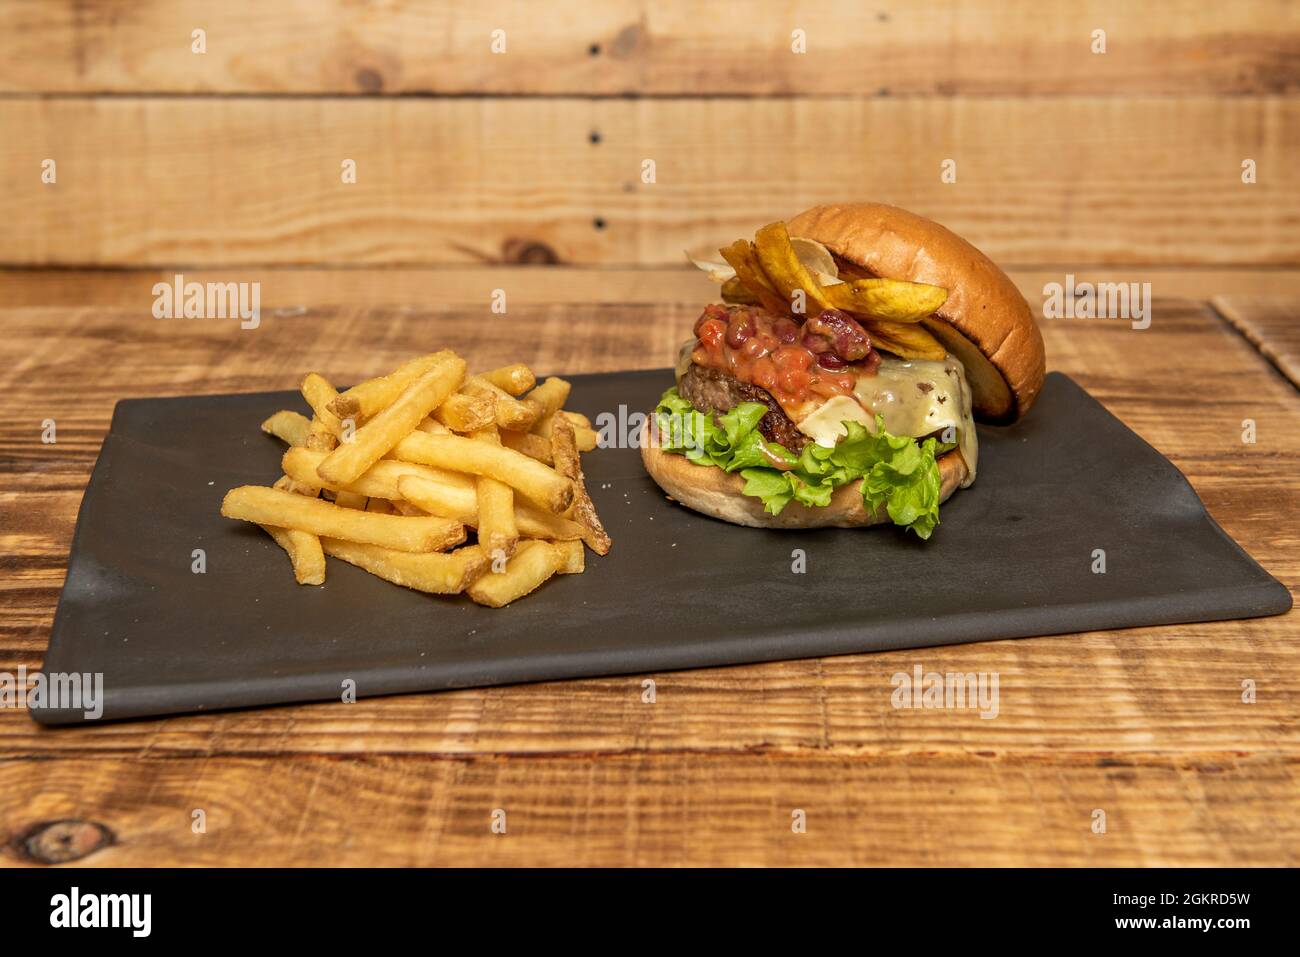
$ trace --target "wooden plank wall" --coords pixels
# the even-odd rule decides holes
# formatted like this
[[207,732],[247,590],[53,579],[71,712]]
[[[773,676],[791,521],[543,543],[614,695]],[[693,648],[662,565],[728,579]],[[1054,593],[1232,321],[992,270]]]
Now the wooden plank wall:
[[[1287,286],[1300,259],[1300,4],[1281,0],[1050,3],[1036,0],[703,3],[675,0],[413,2],[128,0],[0,0],[0,222],[0,297],[38,305],[63,286],[42,281],[44,269],[72,270],[120,283],[109,271],[319,269],[324,287],[360,297],[368,283],[348,271],[421,270],[410,294],[428,300],[465,287],[441,271],[535,264],[573,267],[557,284],[576,298],[643,298],[638,270],[682,277],[682,249],[699,254],[818,201],[874,197],[930,214],[967,236],[1015,274],[1111,269],[1267,271],[1265,283]],[[943,161],[956,161],[957,182],[941,182]],[[1242,183],[1244,160],[1255,160],[1258,182]],[[1094,30],[1106,31],[1106,53],[1092,53]],[[356,183],[343,183],[343,161],[356,161]],[[42,182],[42,163],[53,159],[58,180]],[[192,52],[194,30],[202,29],[207,52]],[[645,161],[654,161],[655,182],[642,181]]]

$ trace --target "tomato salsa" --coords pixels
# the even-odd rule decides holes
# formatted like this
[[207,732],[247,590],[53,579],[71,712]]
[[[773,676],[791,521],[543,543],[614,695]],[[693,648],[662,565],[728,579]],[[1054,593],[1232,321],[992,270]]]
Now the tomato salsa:
[[795,319],[756,307],[714,304],[706,307],[693,328],[698,340],[690,358],[695,364],[729,373],[737,379],[768,391],[792,417],[811,402],[823,402],[834,395],[851,395],[856,381],[861,375],[875,375],[881,360],[864,329],[850,316],[838,310],[826,310],[800,324]]

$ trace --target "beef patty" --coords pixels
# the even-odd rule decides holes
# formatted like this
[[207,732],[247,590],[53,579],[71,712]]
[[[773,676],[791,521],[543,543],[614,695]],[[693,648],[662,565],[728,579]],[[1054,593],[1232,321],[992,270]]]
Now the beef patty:
[[755,402],[767,405],[768,411],[759,422],[758,429],[766,440],[778,443],[798,455],[810,438],[800,431],[768,392],[756,386],[742,382],[724,371],[703,367],[692,362],[678,383],[678,392],[700,411],[722,414],[743,402]]

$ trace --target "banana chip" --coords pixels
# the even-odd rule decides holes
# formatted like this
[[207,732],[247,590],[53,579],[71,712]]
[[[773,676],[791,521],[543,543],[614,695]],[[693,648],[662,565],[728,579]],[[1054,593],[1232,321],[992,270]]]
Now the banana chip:
[[904,359],[944,360],[947,352],[942,345],[930,332],[920,325],[867,319],[862,323],[867,332],[873,346],[895,354]]
[[754,244],[763,272],[784,299],[786,311],[804,314],[815,314],[832,306],[823,289],[806,266],[800,260],[792,244],[785,223],[779,221],[763,227],[755,234]]
[[734,275],[723,283],[721,293],[723,301],[730,304],[747,305],[759,305],[761,301]]
[[774,286],[759,260],[753,243],[742,239],[720,250],[724,258],[736,271],[737,278],[759,301],[768,310],[782,314],[790,312],[790,303]]
[[891,279],[874,278],[856,280],[826,287],[823,291],[835,308],[866,318],[902,323],[914,323],[932,314],[943,305],[948,296],[947,290],[938,286]]
[[786,224],[778,221],[758,230],[753,243],[740,239],[720,251],[728,266],[691,260],[723,284],[722,297],[727,303],[759,305],[771,311],[813,316],[825,309],[837,309],[860,318],[875,346],[908,359],[942,359],[946,353],[941,343],[918,323],[936,312],[948,298],[947,290],[939,286],[885,278],[862,278],[863,269],[845,266],[846,278],[840,278],[840,266],[826,247],[810,238],[790,237]]

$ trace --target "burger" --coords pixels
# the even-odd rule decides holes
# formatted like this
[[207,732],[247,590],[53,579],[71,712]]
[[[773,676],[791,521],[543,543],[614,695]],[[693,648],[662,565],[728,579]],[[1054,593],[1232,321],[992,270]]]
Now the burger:
[[818,206],[721,249],[722,261],[696,263],[722,284],[721,301],[704,307],[678,357],[675,386],[664,393],[642,433],[641,454],[648,473],[672,499],[698,512],[739,525],[768,528],[854,527],[893,523],[927,540],[939,523],[939,504],[976,480],[978,461],[976,420],[1005,425],[1027,413],[1041,389],[1045,373],[1044,344],[1026,301],[1003,271],[971,244],[935,222],[893,206],[862,203]]

